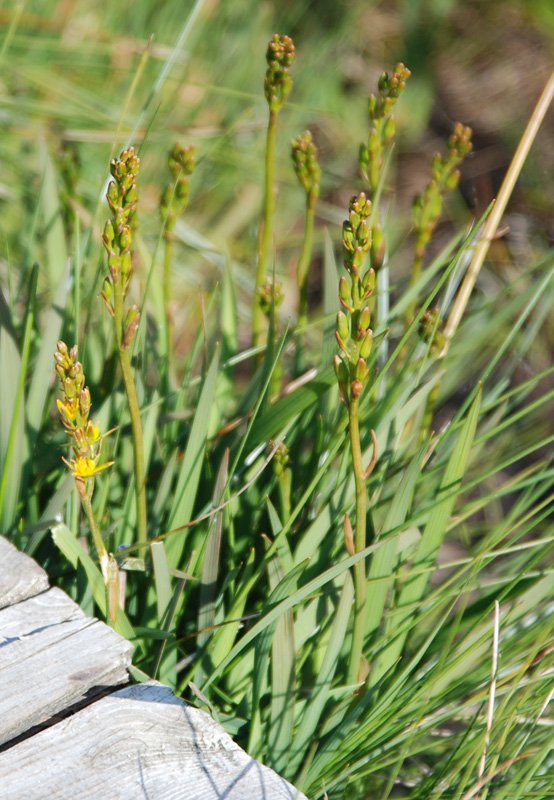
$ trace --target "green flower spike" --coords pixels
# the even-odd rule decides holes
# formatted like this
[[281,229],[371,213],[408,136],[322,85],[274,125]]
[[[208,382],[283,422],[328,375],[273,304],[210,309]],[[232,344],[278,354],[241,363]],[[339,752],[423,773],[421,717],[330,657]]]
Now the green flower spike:
[[264,92],[269,108],[269,116],[266,143],[265,168],[265,181],[262,219],[259,234],[258,258],[252,319],[252,344],[257,348],[263,344],[264,324],[264,315],[259,302],[259,290],[266,283],[273,240],[273,222],[275,206],[275,154],[278,116],[292,88],[290,69],[295,57],[295,49],[292,39],[288,36],[275,34],[269,42],[266,54],[267,68],[264,84]]
[[137,540],[144,545],[147,539],[147,514],[143,434],[138,397],[131,360],[131,349],[138,329],[140,314],[138,306],[133,305],[125,312],[125,301],[133,269],[132,256],[133,232],[137,226],[137,212],[138,196],[137,179],[141,161],[133,148],[122,151],[120,158],[111,160],[110,171],[113,179],[108,185],[107,200],[112,214],[105,224],[102,240],[108,255],[109,274],[104,280],[101,296],[113,321],[118,355],[124,381],[132,427],[137,510]]
[[377,189],[380,175],[385,159],[386,148],[392,141],[395,134],[396,126],[392,110],[405,88],[411,73],[402,63],[398,63],[390,77],[387,73],[383,73],[379,80],[378,87],[379,97],[371,94],[368,101],[368,110],[371,124],[367,144],[360,145],[359,160],[363,176],[368,182],[373,197]]
[[471,138],[472,132],[470,128],[456,122],[452,133],[447,142],[447,154],[444,158],[438,154],[434,156],[432,163],[431,180],[427,186],[423,195],[419,195],[414,199],[413,206],[414,225],[416,236],[415,255],[416,261],[422,260],[427,246],[442,212],[444,196],[458,185],[460,173],[457,168],[461,162],[470,152],[472,148]]
[[[303,244],[297,267],[297,282],[299,289],[298,326],[303,329],[308,323],[308,282],[312,251],[315,208],[319,194],[321,175],[321,170],[317,160],[317,151],[309,130],[291,141],[291,151],[294,169],[298,180],[304,190],[306,198],[306,211]],[[302,335],[298,340],[296,355],[296,373],[301,374],[305,368],[305,342]]]
[[168,166],[173,180],[168,183],[161,197],[159,209],[161,218],[164,224],[165,249],[164,254],[164,272],[163,289],[167,323],[167,345],[168,363],[171,364],[172,358],[174,335],[174,326],[172,306],[172,291],[171,280],[172,252],[175,226],[179,217],[183,215],[187,207],[189,199],[189,177],[194,171],[196,164],[196,150],[194,146],[185,147],[177,142],[168,157]]
[[[350,444],[356,491],[356,515],[355,532],[353,532],[349,517],[345,516],[345,544],[350,555],[363,550],[366,545],[367,493],[366,482],[376,463],[377,453],[375,432],[371,431],[373,446],[373,456],[368,468],[363,466],[359,421],[359,409],[360,397],[368,381],[370,372],[367,361],[371,351],[373,336],[370,326],[371,320],[370,299],[375,287],[375,271],[366,266],[372,242],[372,232],[368,220],[372,211],[372,203],[362,191],[350,201],[348,218],[343,224],[343,242],[344,264],[349,276],[349,280],[343,276],[339,284],[339,299],[343,309],[337,313],[336,336],[341,353],[334,356],[334,366],[341,398],[348,409]],[[348,683],[356,684],[363,673],[363,652],[366,606],[366,569],[364,560],[360,560],[354,567],[354,582],[356,599],[354,623],[348,674]]]
[[289,36],[274,34],[268,45],[266,56],[268,65],[264,85],[264,93],[271,112],[279,112],[287,99],[292,88],[292,80],[290,74],[290,68],[295,58],[295,48],[292,40]]

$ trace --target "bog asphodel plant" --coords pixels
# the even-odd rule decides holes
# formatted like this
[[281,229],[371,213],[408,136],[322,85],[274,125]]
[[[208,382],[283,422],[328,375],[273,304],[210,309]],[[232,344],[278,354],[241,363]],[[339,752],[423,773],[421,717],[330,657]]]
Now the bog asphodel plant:
[[[372,241],[372,233],[368,221],[372,211],[372,204],[363,191],[351,198],[349,208],[349,218],[343,224],[343,240],[344,262],[349,278],[341,277],[339,287],[339,298],[344,311],[339,311],[337,317],[336,338],[342,354],[335,356],[334,364],[341,397],[348,410],[350,442],[356,491],[356,514],[355,533],[353,533],[348,514],[345,518],[345,543],[350,554],[361,552],[366,546],[367,493],[365,484],[376,461],[375,435],[372,431],[374,451],[372,461],[366,469],[363,464],[359,425],[359,408],[360,396],[369,377],[368,358],[371,352],[373,335],[370,326],[371,318],[370,299],[375,287],[375,271],[370,267],[363,268],[367,263]],[[353,635],[349,668],[349,683],[356,684],[363,676],[362,652],[365,628],[366,586],[366,571],[364,559],[354,565],[354,581],[356,602]]]
[[131,421],[134,455],[134,470],[136,489],[137,523],[137,541],[145,545],[147,539],[147,515],[143,434],[139,403],[131,359],[131,349],[140,319],[140,310],[134,303],[125,311],[124,304],[132,273],[132,233],[137,224],[137,209],[138,197],[137,178],[141,162],[132,146],[122,152],[119,159],[111,160],[110,171],[113,178],[108,187],[107,198],[112,217],[106,221],[102,240],[108,255],[109,276],[104,279],[102,298],[113,321],[118,355],[123,377]]
[[73,441],[72,447],[74,458],[70,460],[63,459],[74,475],[80,496],[86,488],[86,481],[114,463],[110,462],[99,466],[103,438],[100,434],[99,429],[89,418],[91,403],[90,389],[86,386],[83,366],[77,359],[78,348],[76,344],[69,350],[65,342],[59,341],[55,355],[56,363],[56,372],[60,381],[63,396],[62,400],[58,399],[57,404],[63,424]]
[[368,302],[374,290],[375,284],[375,271],[369,267],[362,275],[361,270],[371,247],[372,235],[368,220],[372,210],[371,202],[362,191],[351,199],[349,207],[349,218],[343,224],[343,237],[344,265],[349,275],[349,280],[342,275],[339,285],[339,299],[344,311],[339,311],[337,317],[336,337],[343,356],[335,356],[335,367],[342,399],[347,407],[351,407],[352,401],[357,401],[368,376],[367,359],[371,351],[373,333],[370,328],[371,312]]
[[172,307],[171,267],[172,263],[172,250],[175,227],[178,219],[186,210],[189,199],[189,177],[193,172],[196,166],[196,148],[192,145],[186,148],[180,143],[176,143],[168,157],[168,166],[173,180],[168,183],[160,199],[160,214],[164,227],[165,250],[164,257],[164,279],[163,283],[164,301],[167,319],[167,343],[168,361],[171,362],[174,334],[174,327]]
[[109,557],[92,510],[92,500],[95,476],[115,462],[110,462],[100,465],[102,442],[107,434],[100,435],[99,426],[94,424],[89,418],[91,407],[90,389],[86,386],[83,366],[77,359],[78,348],[75,344],[70,350],[65,342],[59,341],[54,355],[56,362],[55,370],[60,381],[63,398],[58,400],[57,404],[63,424],[71,440],[73,458],[69,459],[63,458],[75,478],[76,487],[87,515],[98,554],[104,579],[108,583]]
[[254,300],[252,328],[253,347],[259,347],[262,343],[263,315],[259,289],[267,283],[268,269],[273,241],[273,222],[275,202],[275,153],[278,117],[292,89],[292,81],[290,70],[295,58],[295,49],[293,41],[289,36],[275,34],[269,42],[266,54],[267,68],[264,84],[264,92],[269,111],[266,145],[265,170],[265,185],[262,220],[259,237],[259,250],[256,274],[256,290]]

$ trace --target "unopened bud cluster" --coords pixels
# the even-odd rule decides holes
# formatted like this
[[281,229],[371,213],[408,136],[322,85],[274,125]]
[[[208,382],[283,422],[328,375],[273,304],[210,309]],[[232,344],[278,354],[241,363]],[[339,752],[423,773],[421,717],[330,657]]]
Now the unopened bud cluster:
[[[287,445],[282,442],[276,449],[273,461],[274,471],[278,477],[282,475],[290,463],[290,451]],[[272,447],[274,442],[269,442]]]
[[398,63],[390,77],[386,72],[381,75],[378,85],[379,97],[371,94],[368,101],[368,110],[371,124],[367,144],[361,144],[359,156],[360,167],[369,184],[372,194],[376,191],[380,169],[383,165],[385,147],[392,141],[396,130],[395,120],[391,110],[404,90],[411,73],[402,63]]
[[189,177],[194,171],[196,164],[196,148],[192,145],[186,148],[178,142],[169,155],[168,165],[174,181],[169,183],[163,193],[160,203],[160,214],[165,223],[166,235],[174,230],[177,219],[185,212],[189,198]]
[[443,325],[443,321],[440,317],[438,307],[433,307],[424,313],[420,319],[418,332],[422,340],[430,345],[431,352],[436,355],[442,351],[446,342],[444,335],[441,330]]
[[262,285],[257,288],[256,292],[259,304],[264,314],[269,315],[273,303],[276,309],[283,303],[284,295],[281,282],[268,280]]
[[416,234],[416,257],[422,259],[426,247],[441,215],[444,196],[458,185],[460,173],[457,167],[472,149],[471,137],[472,133],[471,129],[457,122],[447,143],[447,153],[444,157],[439,154],[435,155],[432,161],[432,169],[431,180],[427,186],[423,195],[419,195],[414,199],[413,206],[414,225]]
[[[132,231],[137,225],[136,209],[138,200],[137,177],[141,161],[136,154],[134,147],[128,149],[122,152],[119,159],[113,159],[110,166],[110,171],[113,178],[108,187],[107,198],[112,215],[106,222],[102,240],[108,255],[109,276],[104,279],[102,296],[110,315],[115,315],[112,300],[115,285],[121,281],[123,298],[126,294],[132,271]],[[138,325],[140,314],[137,306],[132,306],[127,315],[121,346],[125,349],[131,345]]]
[[292,80],[290,74],[290,68],[295,58],[295,48],[292,40],[289,36],[274,34],[268,45],[266,59],[268,64],[264,84],[264,93],[271,112],[278,113],[287,99],[292,88]]
[[339,300],[344,310],[337,313],[336,338],[342,354],[335,356],[334,364],[342,399],[348,405],[351,399],[360,395],[369,373],[367,361],[371,351],[373,334],[370,328],[371,314],[369,302],[375,286],[375,271],[370,268],[364,268],[372,241],[372,233],[368,221],[372,206],[371,202],[362,191],[351,199],[349,209],[349,218],[343,224],[343,239],[344,265],[349,275],[349,281],[345,276],[341,277],[339,285]]
[[294,168],[297,177],[307,196],[308,203],[311,207],[315,206],[319,193],[321,174],[321,169],[317,160],[317,150],[313,141],[311,131],[305,131],[305,133],[291,140],[291,150]]
[[90,421],[89,416],[91,405],[90,391],[86,385],[82,364],[77,359],[78,349],[76,345],[69,350],[65,342],[59,341],[54,355],[56,362],[55,369],[61,385],[63,400],[58,399],[57,404],[64,426],[73,440],[73,453],[75,457],[69,461],[64,459],[75,477],[82,479],[91,477],[111,464],[98,467],[101,451],[102,438],[99,433],[99,428]]

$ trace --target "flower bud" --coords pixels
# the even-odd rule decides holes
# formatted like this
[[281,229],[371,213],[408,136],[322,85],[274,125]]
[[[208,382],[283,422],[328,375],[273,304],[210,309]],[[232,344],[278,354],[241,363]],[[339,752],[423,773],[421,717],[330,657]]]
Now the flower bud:
[[334,355],[334,365],[336,376],[340,384],[344,384],[348,381],[349,373],[347,365],[344,362],[338,355]]
[[370,94],[368,100],[368,113],[370,118],[373,119],[377,108],[377,99],[374,94]]
[[394,137],[396,130],[396,128],[394,116],[391,115],[386,121],[383,130],[383,143],[388,144]]
[[342,340],[347,340],[349,336],[350,332],[348,320],[343,312],[339,311],[337,314],[337,330]]
[[88,387],[84,387],[81,391],[79,397],[79,402],[80,410],[82,417],[86,419],[90,410],[91,404],[91,398],[90,391]]
[[371,244],[371,230],[367,221],[368,220],[362,220],[359,225],[357,231],[357,242],[367,251]]
[[363,337],[359,343],[359,349],[358,351],[361,358],[366,359],[369,357],[371,351],[373,338],[373,333],[371,329],[369,329],[364,333]]
[[367,363],[365,359],[359,358],[356,365],[355,374],[358,381],[364,382],[367,378],[368,374],[368,370]]
[[348,252],[353,252],[354,248],[355,234],[352,226],[349,221],[344,221],[342,230],[343,238],[343,246]]
[[127,248],[131,245],[132,239],[131,228],[127,225],[124,225],[119,235],[119,246],[122,251]]
[[74,381],[70,377],[64,379],[63,389],[65,397],[71,400],[76,396],[77,392]]
[[115,182],[111,181],[108,187],[107,196],[108,202],[112,208],[117,208],[119,205],[119,191],[117,186]]
[[110,249],[111,245],[113,242],[115,237],[115,233],[112,222],[109,218],[106,222],[104,229],[104,236],[103,240],[105,245],[107,249]]
[[459,170],[454,170],[448,177],[445,182],[445,188],[447,191],[451,191],[456,188],[458,184],[460,176]]
[[347,280],[343,275],[339,282],[339,296],[342,301],[347,304],[351,304],[352,300],[349,282]]
[[366,253],[362,247],[356,247],[355,251],[353,256],[352,263],[353,270],[357,272],[363,264],[366,254]]
[[362,281],[362,285],[365,291],[364,293],[365,299],[374,291],[376,278],[374,269],[370,268],[365,274]]
[[135,334],[138,327],[140,316],[140,312],[137,312],[130,322],[125,332],[121,345],[122,349],[128,349],[131,345],[134,339]]
[[137,315],[139,311],[138,305],[134,304],[129,307],[129,308],[126,314],[125,323],[126,326],[130,325]]
[[364,331],[368,329],[370,325],[371,317],[370,308],[367,306],[362,309],[359,318],[358,325],[359,329]]

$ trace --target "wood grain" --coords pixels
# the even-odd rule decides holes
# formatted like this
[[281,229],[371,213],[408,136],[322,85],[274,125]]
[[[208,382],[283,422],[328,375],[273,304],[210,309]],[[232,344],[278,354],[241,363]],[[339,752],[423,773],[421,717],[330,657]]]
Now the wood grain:
[[30,557],[20,552],[5,538],[0,537],[0,609],[12,605],[47,590],[48,586],[48,577],[45,571]]
[[85,698],[95,697],[104,686],[115,686],[128,681],[127,667],[131,664],[133,645],[115,633],[111,628],[95,619],[87,617],[73,601],[59,589],[53,588],[47,592],[0,610],[0,743],[6,742]]
[[0,754],[0,783],[3,800],[74,800],[97,800],[104,797],[113,800],[224,800],[306,800],[305,796],[274,772],[248,756],[210,716],[176,698],[169,688],[153,681],[121,690],[96,702],[67,719]]

